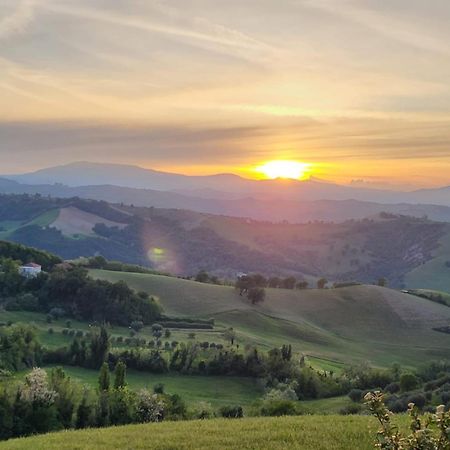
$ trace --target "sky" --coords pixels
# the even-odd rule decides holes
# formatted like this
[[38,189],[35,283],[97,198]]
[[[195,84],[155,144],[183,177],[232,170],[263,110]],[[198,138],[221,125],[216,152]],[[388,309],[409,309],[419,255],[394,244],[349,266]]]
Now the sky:
[[247,176],[257,176],[253,169],[270,160],[293,160],[308,164],[310,175],[337,182],[406,187],[450,185],[450,2],[446,0],[165,0],[0,0],[0,174],[15,173],[76,161],[115,162],[190,174],[232,172]]

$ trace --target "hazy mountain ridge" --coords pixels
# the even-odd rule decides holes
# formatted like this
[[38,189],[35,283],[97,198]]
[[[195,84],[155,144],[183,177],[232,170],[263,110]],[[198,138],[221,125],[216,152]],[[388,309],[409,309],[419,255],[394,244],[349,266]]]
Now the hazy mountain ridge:
[[236,199],[236,193],[242,198],[251,197],[258,199],[277,199],[301,201],[326,200],[359,200],[391,204],[398,203],[423,203],[450,206],[450,186],[434,189],[425,189],[407,192],[379,189],[362,188],[349,185],[338,185],[313,178],[305,181],[289,180],[255,180],[243,178],[232,174],[222,174],[206,176],[191,176],[164,172],[127,165],[78,162],[49,168],[26,174],[4,176],[5,178],[27,184],[49,184],[60,183],[71,187],[105,185],[111,185],[132,188],[165,191],[193,191],[206,189],[214,197],[214,191],[222,199],[227,198]]
[[[211,188],[193,189],[177,189],[169,191],[150,189],[142,189],[101,184],[74,187],[61,184],[24,184],[5,178],[0,178],[0,192],[8,194],[35,193],[57,197],[73,197],[88,198],[116,203],[133,204],[137,206],[184,209],[200,212],[238,217],[246,217],[257,220],[277,222],[286,221],[297,223],[319,220],[340,222],[350,219],[360,219],[378,214],[383,211],[391,213],[420,217],[427,216],[433,220],[450,222],[450,207],[444,205],[414,204],[406,202],[385,204],[352,199],[336,200],[310,200],[295,200],[277,197],[276,191],[266,195],[256,193],[247,195],[216,190]],[[297,182],[280,181],[288,186]],[[327,184],[322,183],[320,188],[324,190]]]

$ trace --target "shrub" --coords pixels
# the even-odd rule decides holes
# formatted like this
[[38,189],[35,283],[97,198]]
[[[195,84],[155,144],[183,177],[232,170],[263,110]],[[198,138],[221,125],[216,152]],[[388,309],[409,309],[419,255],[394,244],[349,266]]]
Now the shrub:
[[449,403],[450,401],[450,392],[448,391],[444,391],[440,393],[441,399],[441,401],[445,404]]
[[400,391],[400,385],[398,382],[394,382],[389,384],[385,387],[385,391],[392,394],[396,393]]
[[69,330],[65,328],[65,329],[62,330],[62,334],[64,335],[68,335],[69,331]]
[[348,397],[354,402],[359,402],[362,400],[364,391],[363,391],[360,389],[353,389],[348,393]]
[[135,321],[131,322],[130,326],[135,332],[139,332],[144,326],[144,323],[141,321]]
[[162,383],[156,383],[153,388],[153,392],[156,394],[164,394],[164,384]]
[[219,412],[222,417],[227,418],[242,418],[243,416],[243,409],[241,406],[237,405],[235,406],[224,406],[220,408]]
[[344,415],[352,415],[359,414],[361,411],[361,405],[357,404],[352,404],[345,407],[344,407],[339,410],[339,414]]
[[407,402],[408,404],[413,403],[419,408],[423,408],[424,407],[426,403],[426,398],[424,394],[418,393],[419,394],[414,394],[408,397]]
[[191,339],[195,339],[195,333],[191,332],[188,334],[188,338]]
[[53,328],[49,328],[48,330],[48,334],[53,334],[54,332]]
[[405,373],[400,376],[400,387],[403,392],[409,391],[413,390],[418,387],[419,381],[415,375],[411,373]]
[[287,400],[270,400],[265,402],[261,408],[260,412],[262,416],[283,416],[296,415],[297,413],[295,402]]

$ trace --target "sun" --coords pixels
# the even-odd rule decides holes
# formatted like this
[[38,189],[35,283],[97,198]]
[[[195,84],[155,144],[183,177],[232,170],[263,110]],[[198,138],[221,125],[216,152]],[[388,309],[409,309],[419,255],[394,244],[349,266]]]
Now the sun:
[[273,160],[275,161],[270,161],[260,166],[256,167],[256,171],[264,176],[269,179],[275,179],[279,178],[288,179],[293,179],[297,180],[303,178],[307,172],[311,164],[294,161],[284,160]]

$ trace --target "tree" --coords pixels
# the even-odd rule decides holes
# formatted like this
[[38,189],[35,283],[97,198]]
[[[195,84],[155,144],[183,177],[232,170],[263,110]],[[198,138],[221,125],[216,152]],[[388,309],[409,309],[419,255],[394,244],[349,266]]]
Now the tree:
[[89,390],[85,389],[80,403],[77,409],[76,415],[75,426],[78,429],[86,428],[90,426],[92,422],[92,414],[93,408],[89,401]]
[[108,364],[104,362],[101,367],[99,375],[98,384],[99,382],[99,388],[100,392],[108,391],[110,387],[110,376]]
[[268,287],[275,288],[276,288],[280,287],[281,283],[281,282],[280,278],[276,277],[270,277],[268,281]]
[[308,285],[308,282],[306,281],[300,281],[296,284],[296,288],[299,289],[307,289]]
[[203,283],[207,283],[209,280],[209,276],[207,272],[203,270],[202,270],[198,272],[195,278],[195,281]]
[[387,280],[385,278],[381,277],[380,277],[377,282],[378,286],[383,287],[385,287],[387,284]]
[[286,278],[285,278],[282,283],[283,288],[288,289],[294,289],[296,282],[296,281],[295,277],[291,276]]
[[317,282],[317,288],[320,289],[324,289],[326,285],[328,282],[329,281],[325,278],[320,278]]
[[229,341],[230,341],[231,345],[234,345],[234,341],[236,338],[236,334],[232,327],[226,330],[223,335],[226,340]]
[[109,349],[109,336],[105,328],[106,327],[101,326],[100,333],[93,333],[91,336],[90,348],[91,352],[91,362],[93,367],[100,367],[107,357]]
[[400,376],[400,387],[403,392],[410,391],[414,389],[418,386],[419,383],[417,377],[412,373],[405,373]]
[[126,364],[120,359],[117,363],[115,367],[115,371],[114,388],[117,389],[125,387],[127,385],[126,380]]
[[266,294],[264,288],[257,287],[253,287],[248,291],[247,296],[253,305],[263,302],[265,300],[265,296]]

